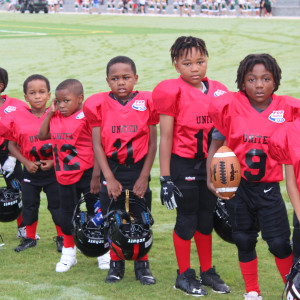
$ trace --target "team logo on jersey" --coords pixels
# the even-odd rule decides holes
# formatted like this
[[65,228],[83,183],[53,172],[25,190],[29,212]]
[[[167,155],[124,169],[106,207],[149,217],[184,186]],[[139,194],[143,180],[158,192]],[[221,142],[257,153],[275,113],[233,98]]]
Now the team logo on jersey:
[[280,110],[278,111],[274,111],[270,114],[268,119],[273,122],[277,123],[281,123],[285,122],[284,115],[284,110]]
[[147,109],[145,105],[145,100],[135,100],[135,101],[132,106],[133,109],[140,111],[145,111]]
[[80,112],[76,117],[76,119],[81,119],[85,117],[84,113],[82,112]]
[[192,176],[189,176],[185,177],[185,180],[188,181],[195,181],[196,179],[196,177]]
[[4,111],[6,114],[7,114],[16,110],[16,107],[14,106],[7,106]]
[[227,93],[227,92],[219,89],[214,92],[214,96],[217,97],[222,95],[226,93]]

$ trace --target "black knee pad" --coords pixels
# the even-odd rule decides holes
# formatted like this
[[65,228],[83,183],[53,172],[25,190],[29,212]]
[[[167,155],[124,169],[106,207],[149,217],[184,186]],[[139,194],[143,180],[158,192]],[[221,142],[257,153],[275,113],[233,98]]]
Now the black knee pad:
[[281,259],[287,258],[292,252],[292,251],[289,239],[285,239],[281,237],[278,237],[267,241],[269,247],[269,251],[275,256]]
[[214,224],[214,212],[212,211],[200,211],[198,216],[197,229],[200,233],[207,235],[209,235],[212,233]]
[[174,229],[176,233],[181,239],[186,240],[191,240],[195,233],[197,225],[197,216],[195,215],[184,215],[180,214],[178,215],[177,215],[175,227]]
[[257,239],[255,235],[253,235],[243,232],[233,232],[232,236],[239,251],[244,252],[249,252],[249,253],[254,250],[257,242]]

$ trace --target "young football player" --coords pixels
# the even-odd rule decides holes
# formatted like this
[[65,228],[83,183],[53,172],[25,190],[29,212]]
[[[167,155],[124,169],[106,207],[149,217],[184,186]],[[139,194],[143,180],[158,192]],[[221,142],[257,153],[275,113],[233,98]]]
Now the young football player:
[[[20,162],[14,157],[10,155],[7,147],[8,143],[8,140],[0,136],[0,163],[2,172],[8,189],[12,189],[18,191],[19,188],[14,184],[14,178],[21,182],[22,174],[22,167]],[[11,113],[21,108],[28,108],[28,105],[24,102],[15,98],[11,98],[6,95],[1,95],[5,90],[8,84],[8,74],[6,70],[0,67],[0,118],[3,119]],[[17,238],[26,238],[26,228],[23,222],[22,215],[17,219],[18,230],[17,233]]]
[[[101,168],[101,198],[109,202],[112,197],[116,200],[121,193],[122,189],[131,189],[138,198],[145,198],[150,210],[152,197],[149,187],[150,172],[156,153],[156,126],[159,118],[153,109],[151,92],[134,91],[134,87],[138,80],[135,63],[129,57],[119,56],[113,58],[108,62],[106,72],[107,76],[106,80],[111,90],[110,92],[98,93],[88,98],[84,104],[84,112],[93,128],[93,141],[95,156]],[[136,279],[146,285],[155,284],[156,280],[151,273],[148,260],[148,254],[134,263]],[[111,259],[110,268],[105,283],[114,283],[119,281],[123,278],[125,270],[125,262],[110,250]],[[121,201],[117,201],[116,206],[123,207]]]
[[294,208],[293,227],[294,225],[292,241],[293,249],[293,262],[296,263],[300,257],[300,227],[299,223],[300,217],[300,197],[299,193],[300,187],[299,150],[299,143],[298,138],[300,130],[300,125],[299,118],[293,122],[287,123],[285,124],[271,136],[269,144],[269,151],[272,157],[281,163],[286,164],[285,170],[287,191],[292,204]]
[[[54,166],[57,179],[59,184],[60,214],[61,216],[60,223],[64,238],[61,260],[56,265],[56,272],[66,272],[77,263],[76,256],[76,249],[72,233],[72,218],[75,207],[81,195],[90,191],[94,194],[98,194],[100,187],[100,170],[95,163],[94,169],[94,155],[92,145],[92,133],[82,109],[82,105],[84,98],[82,83],[75,79],[66,79],[57,86],[55,93],[55,99],[53,99],[47,114],[41,126],[38,136],[41,140],[51,139],[54,155]],[[87,203],[88,205],[87,210],[92,213],[94,210],[94,205],[96,198],[91,197]]]
[[[208,114],[209,97],[216,97],[226,92],[227,88],[219,82],[210,80],[206,76],[208,53],[205,42],[201,39],[190,36],[180,36],[171,47],[171,60],[180,76],[178,79],[165,80],[158,84],[153,91],[153,98],[154,106],[160,116],[160,139],[159,154],[161,179],[161,202],[169,209],[177,208],[177,216],[173,236],[173,240],[179,269],[177,273],[176,288],[194,296],[202,296],[208,294],[201,284],[212,287],[213,291],[220,293],[229,293],[230,289],[219,276],[212,265],[212,245],[213,213],[217,198],[206,187],[206,158],[213,128],[213,124]],[[191,240],[193,236],[196,243],[200,265],[200,273],[201,281],[197,279],[195,270],[190,268]]]
[[275,257],[275,262],[284,282],[287,275],[292,265],[292,250],[290,244],[290,229],[285,205],[280,192],[279,182],[283,179],[282,165],[271,157],[268,151],[269,137],[286,122],[291,121],[299,114],[300,101],[287,96],[278,96],[274,94],[280,84],[281,70],[274,58],[268,54],[250,54],[241,61],[237,73],[237,85],[239,92],[226,94],[215,101],[211,101],[209,109],[209,115],[218,131],[214,132],[207,160],[207,183],[210,190],[221,198],[226,199],[217,193],[212,183],[210,175],[210,164],[215,151],[226,141],[226,145],[231,148],[238,158],[241,165],[242,180],[234,198],[226,202],[231,221],[234,240],[238,249],[239,263],[246,287],[245,299],[261,299],[258,277],[256,246],[259,229],[257,223],[261,230],[262,237],[267,243],[270,251]]
[[41,141],[37,138],[38,132],[47,111],[46,105],[51,96],[49,79],[39,74],[35,74],[30,76],[24,81],[23,88],[25,100],[30,104],[30,108],[22,108],[12,113],[1,121],[1,127],[0,131],[10,140],[8,146],[9,151],[24,165],[23,176],[21,183],[23,207],[23,222],[26,226],[26,236],[15,249],[16,253],[37,245],[36,238],[36,230],[38,223],[38,214],[40,203],[40,194],[42,190],[46,193],[48,203],[48,207],[55,225],[57,233],[56,242],[58,251],[62,252],[63,239],[62,232],[59,226],[59,200],[57,196],[57,192],[58,186],[53,166],[52,146],[50,140]]

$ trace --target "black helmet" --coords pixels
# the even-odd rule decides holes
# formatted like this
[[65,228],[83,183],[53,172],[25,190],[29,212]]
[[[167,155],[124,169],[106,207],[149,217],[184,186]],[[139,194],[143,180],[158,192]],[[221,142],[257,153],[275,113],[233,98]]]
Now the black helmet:
[[75,208],[72,222],[73,224],[73,235],[75,244],[80,251],[85,255],[91,257],[97,257],[102,255],[108,252],[109,248],[109,244],[106,238],[105,229],[106,225],[104,221],[100,226],[96,226],[89,220],[94,216],[88,216],[88,214],[86,206],[86,202],[89,197],[93,197],[93,199],[100,200],[100,198],[95,195],[89,193],[85,193],[80,199],[78,203]]
[[18,189],[16,189],[0,188],[0,222],[8,222],[16,220],[21,214],[23,209],[22,196],[19,187],[19,183],[17,183]]
[[[154,221],[149,209],[147,208],[145,198],[141,199],[134,195],[133,191],[125,190],[117,200],[126,202],[126,210],[121,210],[119,209],[108,212],[108,220],[109,224],[108,231],[108,240],[111,248],[117,256],[124,260],[136,260],[145,256],[149,251],[152,245],[153,240],[151,226],[153,225]],[[131,212],[136,210],[135,214]]]
[[232,237],[232,227],[229,219],[229,215],[227,211],[226,204],[225,202],[218,198],[217,201],[214,214],[214,228],[217,234],[225,241],[234,244],[234,241]]
[[299,300],[300,298],[300,258],[293,266],[290,271],[290,272],[286,277],[287,282],[286,285],[286,294],[287,300]]

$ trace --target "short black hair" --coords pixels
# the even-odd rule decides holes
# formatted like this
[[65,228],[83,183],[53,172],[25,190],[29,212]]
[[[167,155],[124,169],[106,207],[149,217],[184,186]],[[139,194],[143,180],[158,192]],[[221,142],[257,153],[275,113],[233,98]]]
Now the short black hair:
[[109,71],[112,65],[116,64],[117,63],[122,63],[130,65],[132,70],[135,76],[136,74],[136,66],[133,60],[130,58],[126,56],[117,56],[113,58],[108,62],[106,69],[106,74],[108,78]]
[[209,55],[204,40],[201,39],[196,37],[190,36],[180,36],[182,37],[178,37],[170,49],[171,55],[171,59],[173,64],[175,63],[176,59],[183,55],[184,51],[186,51],[186,55],[190,52],[191,52],[193,47],[200,51],[201,55],[205,55],[208,57]]
[[27,93],[28,83],[35,80],[40,80],[45,82],[49,93],[50,91],[50,83],[48,79],[44,76],[39,74],[34,74],[30,76],[24,81],[23,86],[23,91],[25,95]]
[[83,86],[81,82],[79,80],[75,79],[67,79],[63,81],[56,87],[56,91],[62,90],[66,89],[70,91],[74,94],[80,96],[78,95],[84,94]]
[[246,74],[247,73],[252,71],[255,65],[259,64],[263,64],[268,71],[272,73],[274,80],[274,93],[279,88],[281,77],[281,69],[278,64],[275,58],[270,55],[270,54],[263,53],[261,54],[250,54],[243,59],[240,63],[239,67],[237,71],[237,79],[236,77],[237,88],[241,91],[243,91],[243,86]]
[[0,90],[0,93],[4,92],[4,91],[6,88],[8,84],[8,73],[5,69],[1,68],[0,69],[0,83],[3,83],[4,86],[2,90]]

